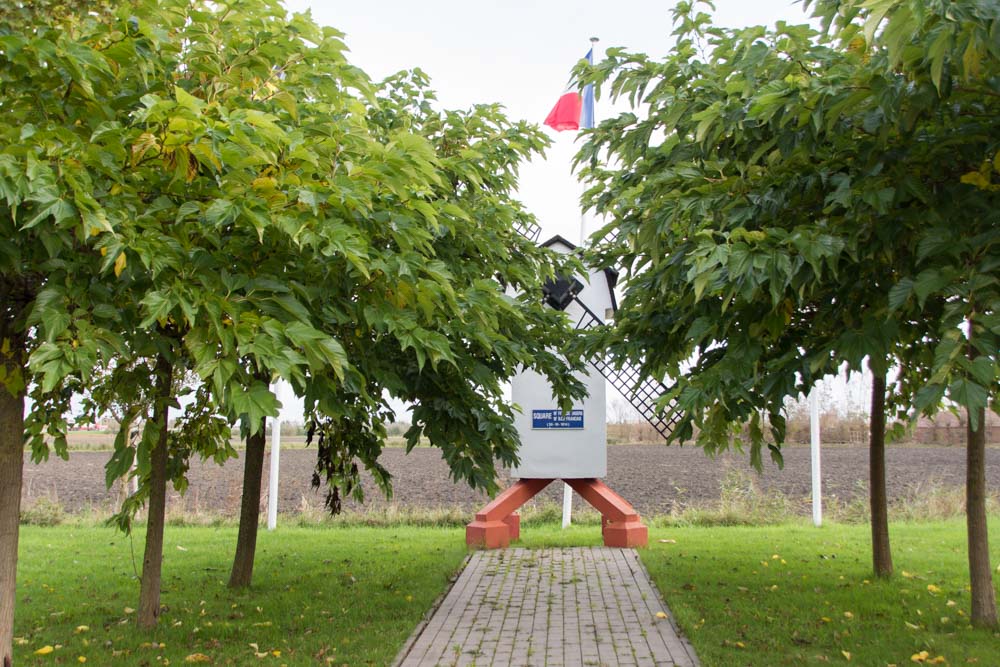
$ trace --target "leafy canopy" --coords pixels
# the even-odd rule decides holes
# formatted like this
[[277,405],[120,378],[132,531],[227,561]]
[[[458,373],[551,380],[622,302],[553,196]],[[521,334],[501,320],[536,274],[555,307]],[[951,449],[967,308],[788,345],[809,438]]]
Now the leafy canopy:
[[[661,63],[620,49],[610,49],[608,59],[584,75],[642,107],[600,124],[578,156],[591,186],[585,202],[612,220],[599,234],[598,261],[626,267],[626,294],[615,325],[590,342],[595,350],[607,345],[618,356],[643,363],[647,373],[678,378],[661,403],[682,416],[675,440],[693,438],[710,452],[727,447],[736,430],[749,423],[751,461],[759,467],[765,443],[780,462],[784,401],[845,364],[857,369],[867,357],[882,371],[896,360],[903,370],[892,391],[897,410],[934,410],[945,397],[974,411],[997,390],[997,196],[992,181],[998,146],[997,115],[1000,56],[995,11],[976,2],[930,3],[892,1],[875,3],[819,2],[817,12],[835,24],[829,34],[786,24],[733,30],[711,26],[711,17],[691,3],[679,3],[675,11],[677,47]],[[976,360],[964,354],[971,343],[978,352]],[[962,325],[972,320],[973,336]]]

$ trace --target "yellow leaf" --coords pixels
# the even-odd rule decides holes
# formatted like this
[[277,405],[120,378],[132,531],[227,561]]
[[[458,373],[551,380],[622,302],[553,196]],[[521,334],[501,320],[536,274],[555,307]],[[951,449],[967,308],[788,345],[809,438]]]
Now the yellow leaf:
[[82,656],[78,656],[77,661],[80,663],[85,663],[87,662],[87,658],[86,657],[81,655]]
[[908,628],[912,630],[918,630],[920,629],[918,625],[913,624],[909,622],[904,622],[907,628]]
[[929,592],[933,594],[940,593],[941,589],[935,585],[933,584],[928,584],[927,587],[928,592]]
[[124,613],[127,614],[131,614],[135,612],[135,611],[133,608],[129,607],[125,607],[124,609]]
[[928,661],[929,664],[942,664],[946,663],[946,660],[944,656],[940,655]]
[[200,653],[194,653],[187,656],[184,661],[186,663],[212,663],[211,658],[204,654]]
[[980,189],[989,189],[990,183],[990,178],[979,171],[973,171],[962,175],[960,178],[961,183],[975,186]]
[[828,623],[832,622],[832,619],[824,616],[825,617],[821,617],[821,621],[824,623]]
[[80,625],[80,626],[75,627],[74,634],[78,634],[83,633],[89,631],[89,626],[85,625]]
[[849,651],[842,650],[841,652],[844,657],[847,661],[851,661],[852,657],[852,655]]
[[946,604],[947,607],[955,607],[956,605],[955,601],[951,600],[948,600]]
[[915,654],[911,655],[911,661],[921,663],[926,661],[929,656],[929,652],[925,650]]
[[34,651],[34,655],[47,655],[52,653],[55,649],[50,645],[46,645]]
[[124,253],[119,254],[115,261],[114,268],[115,277],[119,277],[125,268],[127,263],[126,254]]
[[906,578],[910,579],[915,577],[915,575],[911,573],[904,570],[901,573],[904,578]]
[[843,615],[844,615],[844,617],[850,620],[854,617],[853,613],[849,611],[845,611]]
[[656,618],[661,619],[667,619],[667,615],[664,611],[660,611],[655,614]]
[[147,132],[140,135],[131,148],[132,156],[132,165],[134,166],[141,161],[147,152],[151,150],[159,151],[159,144],[157,138],[153,135]]
[[742,649],[743,648],[745,648],[745,644],[744,643],[740,641],[736,641],[735,644],[735,646]]
[[272,650],[271,653],[274,657],[280,657],[281,655],[281,651],[279,650]]

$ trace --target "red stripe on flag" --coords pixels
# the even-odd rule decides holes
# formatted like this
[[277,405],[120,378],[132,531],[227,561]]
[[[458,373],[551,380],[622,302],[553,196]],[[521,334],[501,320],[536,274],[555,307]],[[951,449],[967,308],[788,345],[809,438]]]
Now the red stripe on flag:
[[550,126],[556,131],[573,130],[578,130],[582,106],[582,100],[581,96],[578,92],[572,91],[562,95],[546,118],[544,124]]

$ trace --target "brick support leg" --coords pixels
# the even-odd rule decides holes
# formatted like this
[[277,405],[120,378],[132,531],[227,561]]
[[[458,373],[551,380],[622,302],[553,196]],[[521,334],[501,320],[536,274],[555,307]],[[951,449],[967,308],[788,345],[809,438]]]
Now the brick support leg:
[[514,512],[553,481],[552,479],[521,479],[500,494],[477,514],[474,520],[466,526],[466,546],[491,549],[507,547],[511,540],[519,538],[520,517]]
[[632,506],[603,482],[597,479],[563,479],[577,493],[602,514],[602,535],[605,546],[630,548],[648,545],[648,530]]

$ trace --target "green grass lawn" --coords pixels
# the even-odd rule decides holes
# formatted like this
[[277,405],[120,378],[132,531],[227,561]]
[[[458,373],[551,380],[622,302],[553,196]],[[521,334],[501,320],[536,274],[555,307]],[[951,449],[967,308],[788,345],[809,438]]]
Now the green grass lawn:
[[[970,604],[963,520],[945,522],[896,524],[890,528],[896,574],[890,581],[878,581],[871,577],[869,527],[861,525],[759,527],[660,529],[651,531],[650,547],[642,552],[641,558],[705,665],[803,665],[807,664],[912,665],[915,654],[927,663],[1000,665],[1000,634],[971,628],[968,619]],[[1000,537],[994,529],[991,553],[993,566],[1000,565]]]
[[[129,538],[106,528],[66,527],[22,527],[15,654],[17,665],[77,664],[78,655],[97,665],[183,664],[187,657],[200,652],[218,665],[389,664],[413,628],[445,588],[465,555],[463,530],[427,528],[285,528],[261,535],[253,590],[236,593],[225,588],[236,532],[235,527],[167,527],[161,627],[152,633],[139,632],[133,623],[139,585],[135,581]],[[799,664],[911,665],[911,656],[926,650],[925,663],[1000,665],[1000,635],[970,628],[963,520],[894,524],[891,531],[897,575],[885,583],[870,577],[867,525],[832,525],[817,529],[805,524],[764,527],[654,528],[641,558],[706,666]],[[599,527],[591,525],[561,531],[557,525],[522,526],[522,547],[599,545]],[[994,532],[992,555],[994,566],[1000,565],[1000,536]],[[141,558],[142,535],[135,535],[136,559]],[[37,656],[34,651],[52,645],[49,655]]]
[[[466,555],[463,531],[426,528],[283,528],[272,533],[261,531],[252,590],[237,593],[226,588],[236,536],[236,528],[168,527],[165,537],[162,604],[166,605],[158,629],[150,633],[137,630],[134,621],[138,592],[129,537],[108,528],[55,527],[51,528],[22,527],[15,632],[15,665],[79,664],[79,656],[94,665],[180,665],[199,652],[217,665],[388,665],[425,612],[445,589]],[[143,535],[135,533],[135,560],[141,565]],[[40,656],[34,652],[49,645],[53,652]]]

